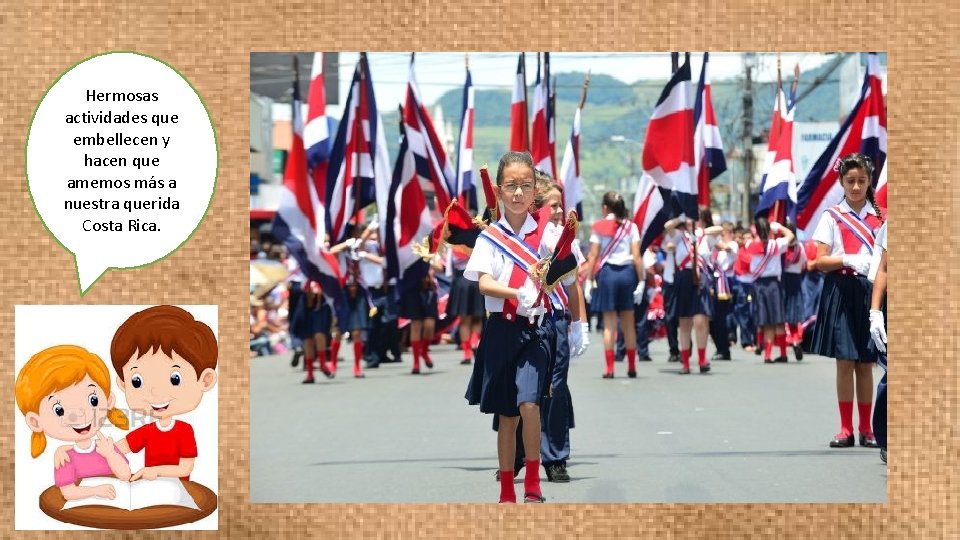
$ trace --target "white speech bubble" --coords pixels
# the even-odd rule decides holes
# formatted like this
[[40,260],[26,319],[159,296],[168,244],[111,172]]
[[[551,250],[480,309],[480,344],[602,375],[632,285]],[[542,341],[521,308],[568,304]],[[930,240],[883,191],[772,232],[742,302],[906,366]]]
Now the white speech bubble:
[[211,118],[195,89],[177,70],[154,58],[134,52],[113,52],[90,57],[66,70],[45,94],[37,108],[27,137],[26,164],[28,188],[40,218],[55,239],[75,257],[81,296],[108,270],[142,267],[160,260],[182,246],[198,227],[212,201],[217,175],[217,141]]

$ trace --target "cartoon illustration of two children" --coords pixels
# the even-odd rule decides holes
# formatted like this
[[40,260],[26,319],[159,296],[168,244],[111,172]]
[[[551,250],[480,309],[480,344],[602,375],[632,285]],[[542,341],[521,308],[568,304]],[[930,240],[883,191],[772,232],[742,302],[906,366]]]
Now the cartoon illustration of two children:
[[[188,481],[198,454],[193,427],[174,417],[191,411],[200,404],[203,394],[216,386],[218,349],[216,338],[211,329],[181,308],[164,305],[149,308],[132,315],[116,331],[111,344],[110,353],[118,387],[124,394],[130,410],[153,417],[156,421],[135,429],[118,441],[99,433],[106,420],[122,430],[130,429],[127,414],[115,407],[116,396],[111,390],[110,372],[100,357],[76,345],[57,345],[34,354],[20,371],[15,386],[16,402],[31,431],[31,454],[35,458],[46,449],[46,436],[69,444],[57,448],[54,457],[54,480],[66,500],[95,496],[112,499],[117,495],[111,485],[83,487],[74,484],[81,479],[98,476],[114,476],[121,480],[155,479],[159,477],[176,477]],[[144,451],[144,468],[132,473],[125,453]]]

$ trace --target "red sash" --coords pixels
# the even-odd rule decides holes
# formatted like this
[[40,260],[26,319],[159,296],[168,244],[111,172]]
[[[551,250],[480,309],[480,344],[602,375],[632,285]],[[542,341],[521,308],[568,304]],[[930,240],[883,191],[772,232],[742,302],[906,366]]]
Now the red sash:
[[[768,240],[766,252],[764,253],[756,269],[751,273],[754,280],[760,279],[763,271],[767,265],[774,257],[779,255],[779,248],[775,240]],[[760,251],[756,248],[753,248],[753,251]]]
[[869,213],[862,219],[855,213],[842,210],[838,205],[826,210],[836,222],[840,231],[845,254],[858,254],[861,246],[866,246],[869,253],[872,254],[875,240],[875,232],[882,223],[879,217]]
[[615,232],[604,222],[615,223],[613,220],[604,220],[603,222],[595,223],[593,227],[594,231],[599,235],[606,236],[610,236],[609,232],[614,232],[612,239],[598,259],[594,267],[594,277],[597,274],[613,250],[626,235],[632,222],[626,219]]
[[[539,246],[543,231],[543,227],[541,226],[525,235],[522,241],[515,235],[506,230],[501,224],[496,223],[487,227],[481,232],[481,236],[485,236],[493,245],[514,263],[511,272],[507,285],[512,288],[518,288],[522,287],[529,274],[529,270],[539,261],[537,250],[532,246]],[[519,301],[515,298],[506,298],[504,302],[503,315],[506,320],[515,320]],[[565,304],[566,293],[561,291],[563,287],[557,287],[554,292],[558,300]]]
[[691,269],[692,267],[692,257],[695,252],[691,242],[687,235],[686,231],[678,231],[681,236],[685,247],[687,251],[687,255],[680,262],[677,266],[676,270],[684,270],[689,263]]

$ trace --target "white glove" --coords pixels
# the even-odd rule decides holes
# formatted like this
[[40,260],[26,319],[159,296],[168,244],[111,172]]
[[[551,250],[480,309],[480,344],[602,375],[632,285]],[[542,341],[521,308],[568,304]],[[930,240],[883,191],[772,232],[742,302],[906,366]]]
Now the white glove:
[[589,279],[586,279],[583,287],[584,299],[586,303],[590,303],[592,297],[593,285],[593,281]]
[[577,352],[575,356],[579,356],[585,353],[588,348],[590,344],[589,333],[589,323],[586,321],[582,321],[580,325],[582,334],[582,341],[580,349]]
[[870,310],[869,316],[870,324],[870,334],[879,352],[886,353],[886,349],[887,337],[885,329],[884,318],[882,311],[876,310]]
[[528,309],[528,316],[533,322],[535,326],[539,326],[541,323],[546,313],[546,308],[542,304]]
[[641,305],[643,301],[644,297],[645,288],[645,284],[642,280],[634,290],[633,295],[633,300],[635,305]]
[[867,254],[858,254],[854,255],[843,255],[842,262],[843,260],[843,266],[850,268],[859,274],[866,276],[869,272],[871,260],[871,256]]
[[769,228],[771,232],[775,233],[779,232],[782,228],[782,225],[779,223],[774,221],[769,223]]
[[528,280],[522,287],[518,289],[516,297],[520,305],[525,309],[531,309],[538,298],[540,293]]
[[568,346],[571,358],[579,355],[583,342],[584,334],[582,325],[578,322],[573,322],[569,328],[569,333]]

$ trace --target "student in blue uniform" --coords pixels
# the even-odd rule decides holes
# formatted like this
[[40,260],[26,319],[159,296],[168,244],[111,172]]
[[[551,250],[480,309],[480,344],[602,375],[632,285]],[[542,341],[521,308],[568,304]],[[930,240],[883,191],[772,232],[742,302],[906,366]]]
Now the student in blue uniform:
[[410,320],[410,342],[413,358],[413,363],[411,374],[420,374],[420,363],[421,357],[426,367],[431,369],[435,366],[429,356],[428,347],[434,336],[435,327],[438,316],[438,297],[433,277],[430,264],[422,260],[418,260],[406,270],[400,284],[400,315]]
[[[571,266],[573,271],[556,286],[565,294],[551,295],[551,312],[545,325],[551,332],[553,357],[549,396],[541,406],[541,429],[540,456],[549,482],[569,482],[570,477],[565,467],[570,455],[570,431],[574,426],[574,413],[568,381],[570,358],[583,354],[589,342],[586,338],[588,324],[584,318],[585,306],[576,271],[584,262],[584,258],[575,239],[571,244],[572,260],[564,261]],[[564,217],[562,203],[562,192],[549,175],[537,171],[538,196],[535,201],[535,208],[549,207],[550,222],[546,224],[540,246],[540,255],[545,258],[554,254],[564,228]]]
[[332,318],[332,310],[325,300],[318,283],[313,281],[306,281],[303,286],[302,292],[299,296],[298,304],[294,309],[295,313],[291,327],[296,336],[302,340],[304,351],[304,359],[307,372],[306,378],[302,381],[305,385],[314,383],[314,359],[317,362],[322,373],[329,378],[334,378],[334,373],[328,368],[326,354],[327,345],[329,341]]
[[875,246],[874,260],[871,267],[870,275],[873,279],[873,285],[870,314],[870,329],[871,337],[877,350],[880,354],[879,359],[884,370],[884,374],[878,386],[873,418],[873,428],[876,440],[880,448],[882,462],[887,463],[887,351],[886,347],[887,341],[885,317],[886,309],[887,269],[887,223],[884,222],[877,234]]
[[498,197],[504,208],[503,218],[487,226],[478,239],[464,272],[465,278],[478,281],[489,315],[479,345],[471,379],[465,396],[471,405],[479,404],[481,412],[499,415],[498,452],[501,503],[516,503],[513,477],[517,425],[523,419],[522,439],[528,452],[525,461],[524,502],[543,502],[539,472],[540,465],[539,452],[541,432],[540,403],[548,384],[548,366],[550,355],[546,335],[541,326],[545,312],[540,292],[526,271],[531,261],[538,261],[541,230],[529,211],[536,192],[533,161],[529,153],[509,152],[501,156],[496,177]]
[[[797,361],[801,361],[803,357],[801,344],[802,340],[802,324],[806,319],[804,298],[802,284],[807,261],[803,245],[795,240],[787,248],[783,256],[783,267],[781,277],[781,285],[783,294],[785,322],[787,326],[785,336],[786,344],[792,347]],[[796,234],[796,228],[794,223],[788,222],[786,226],[792,233]],[[780,356],[785,359],[785,353]],[[783,346],[779,341],[778,345]]]
[[[667,307],[667,316],[677,318],[679,322],[679,340],[681,367],[680,374],[690,374],[691,350],[695,333],[700,373],[708,373],[712,368],[706,357],[706,347],[708,339],[711,304],[709,289],[712,277],[703,268],[701,255],[709,252],[709,246],[705,244],[697,245],[697,239],[688,230],[687,218],[681,216],[667,221],[664,226],[664,247],[672,261],[674,268],[674,281],[672,294]],[[710,237],[719,234],[722,227],[717,226],[708,228]]]
[[614,375],[614,348],[618,327],[618,318],[623,332],[628,363],[628,377],[636,378],[636,331],[634,315],[634,304],[641,302],[644,291],[644,270],[639,248],[640,237],[636,224],[629,219],[623,197],[618,193],[612,191],[604,194],[600,211],[605,217],[593,223],[590,239],[590,246],[585,272],[588,279],[595,278],[597,285],[592,294],[592,307],[603,314],[603,342],[606,366],[603,377],[612,379]]
[[849,154],[837,163],[839,180],[844,192],[843,202],[824,211],[812,237],[817,243],[816,267],[825,273],[815,329],[811,341],[811,353],[837,359],[837,393],[842,429],[829,443],[830,447],[852,447],[855,443],[853,428],[853,401],[856,394],[859,422],[859,441],[861,446],[876,448],[878,444],[871,428],[873,381],[872,369],[877,359],[876,351],[869,347],[870,339],[869,311],[872,291],[867,275],[875,245],[875,234],[884,219],[885,212],[875,203],[872,184],[873,164],[869,158],[861,154]]
[[[781,282],[783,253],[796,238],[791,231],[777,222],[769,223],[766,217],[759,217],[754,221],[758,239],[742,250],[742,257],[749,262],[748,275],[753,285],[753,304],[757,327],[761,330],[763,338],[763,363],[787,362],[784,326],[785,319],[783,294]],[[774,344],[778,344],[780,356],[773,360],[772,354]]]

